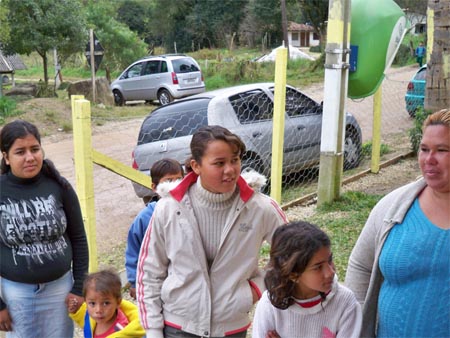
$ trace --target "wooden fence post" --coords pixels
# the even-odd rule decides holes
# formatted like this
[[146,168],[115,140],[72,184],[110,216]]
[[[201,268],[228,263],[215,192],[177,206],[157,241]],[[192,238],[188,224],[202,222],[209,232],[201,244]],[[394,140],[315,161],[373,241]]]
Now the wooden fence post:
[[96,272],[98,268],[96,233],[96,224],[94,198],[93,160],[92,157],[92,146],[91,117],[90,102],[82,96],[71,96],[72,104],[73,133],[74,151],[74,156],[76,179],[76,188],[82,211],[89,247],[89,272]]

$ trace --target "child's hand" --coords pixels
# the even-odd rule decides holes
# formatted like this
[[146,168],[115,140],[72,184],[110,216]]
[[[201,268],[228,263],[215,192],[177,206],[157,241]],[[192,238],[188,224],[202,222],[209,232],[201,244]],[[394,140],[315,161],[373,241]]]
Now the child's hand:
[[129,291],[130,297],[132,297],[135,301],[136,299],[136,288],[132,287],[130,287]]
[[5,332],[11,331],[13,330],[12,321],[9,312],[7,308],[4,309],[0,311],[0,331],[7,331]]
[[84,301],[84,300],[82,297],[69,293],[65,300],[67,307],[69,313],[76,313]]
[[276,331],[274,330],[270,330],[272,331],[268,331],[265,338],[280,338],[280,337]]

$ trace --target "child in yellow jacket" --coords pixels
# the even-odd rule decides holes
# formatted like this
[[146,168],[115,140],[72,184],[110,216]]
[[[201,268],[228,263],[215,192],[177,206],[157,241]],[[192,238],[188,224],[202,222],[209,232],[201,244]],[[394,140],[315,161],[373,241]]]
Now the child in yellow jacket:
[[120,278],[117,273],[110,270],[104,270],[88,275],[84,282],[83,289],[83,296],[85,301],[79,308],[76,300],[69,304],[69,315],[84,331],[84,338],[108,338],[141,337],[145,336],[145,331],[140,325],[137,306],[131,302],[122,299]]

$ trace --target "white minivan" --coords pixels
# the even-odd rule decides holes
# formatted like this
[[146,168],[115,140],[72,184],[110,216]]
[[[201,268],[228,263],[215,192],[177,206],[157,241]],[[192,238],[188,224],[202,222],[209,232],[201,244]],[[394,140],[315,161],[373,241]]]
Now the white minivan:
[[198,64],[192,57],[178,54],[166,54],[168,55],[149,56],[134,62],[122,72],[122,73],[116,80],[111,83],[111,87],[116,105],[123,105],[128,101],[143,100],[148,101],[159,100],[160,104],[164,105],[169,103],[176,99],[204,92],[205,86],[202,73]]

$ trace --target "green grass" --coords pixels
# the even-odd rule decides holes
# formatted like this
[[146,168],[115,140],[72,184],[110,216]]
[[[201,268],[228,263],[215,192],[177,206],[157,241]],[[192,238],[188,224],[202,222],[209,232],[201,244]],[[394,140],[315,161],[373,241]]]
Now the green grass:
[[370,212],[377,202],[381,199],[382,195],[373,195],[355,191],[349,191],[341,195],[340,199],[332,203],[326,203],[316,209],[313,215],[304,219],[304,220],[318,225],[328,234],[331,239],[332,243],[333,256],[336,267],[336,271],[341,281],[344,279],[348,261],[352,249],[367,219]]
[[317,209],[317,213],[307,220],[318,225],[330,236],[332,243],[333,255],[336,267],[336,271],[341,281],[344,279],[347,267],[348,259],[359,235],[372,209],[382,196],[380,195],[373,195],[352,191],[342,194],[339,200],[330,204],[325,204]]
[[[362,156],[371,158],[370,157],[372,156],[372,141],[366,141],[362,146]],[[382,143],[380,146],[380,156],[382,156],[391,152],[392,151],[389,145]]]
[[[374,195],[356,191],[351,191],[343,193],[339,199],[332,203],[324,203],[321,207],[315,208],[312,215],[301,219],[289,219],[290,221],[303,220],[317,225],[329,235],[332,243],[333,256],[336,268],[336,272],[341,281],[344,279],[347,268],[348,259],[359,235],[368,217],[370,212],[377,202],[381,199],[382,195]],[[264,246],[260,252],[260,265],[263,266],[268,262],[269,254],[269,248]],[[290,197],[286,197],[288,201],[291,200]],[[297,196],[303,196],[298,193]]]
[[3,124],[7,117],[11,117],[19,114],[19,111],[17,111],[16,106],[17,106],[16,101],[12,99],[5,96],[1,96],[3,97],[0,97],[0,125]]

